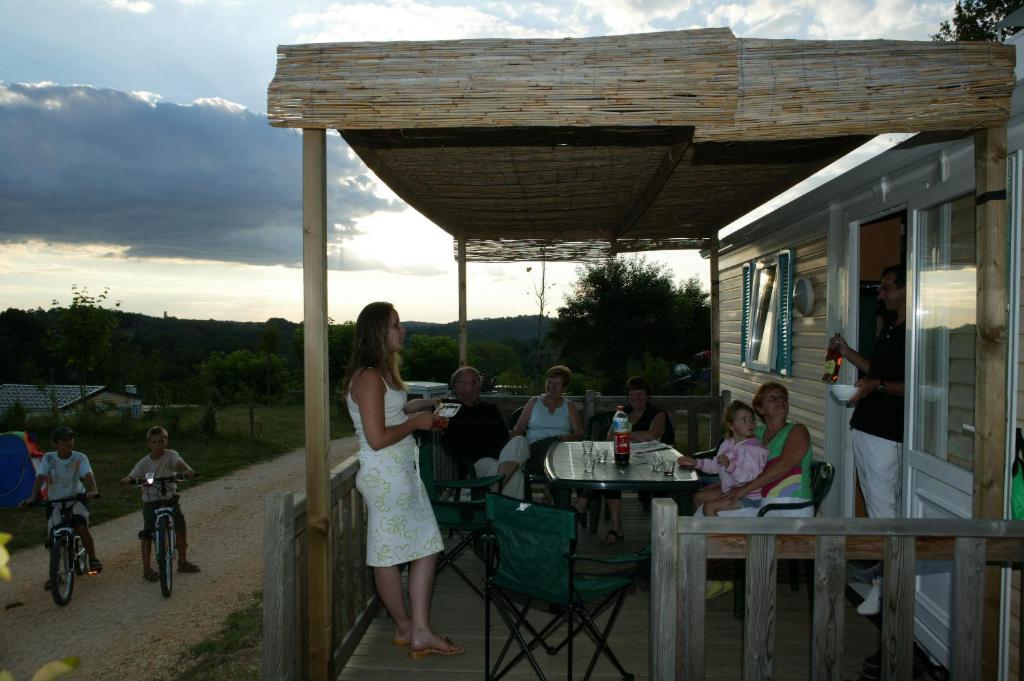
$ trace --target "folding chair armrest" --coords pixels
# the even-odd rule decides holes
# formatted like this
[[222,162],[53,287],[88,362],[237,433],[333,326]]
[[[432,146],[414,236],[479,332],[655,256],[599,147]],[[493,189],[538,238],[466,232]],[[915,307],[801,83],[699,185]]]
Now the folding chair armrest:
[[501,481],[504,476],[498,475],[479,478],[456,480],[448,480],[434,481],[434,486],[438,488],[459,489],[474,489],[487,488]]
[[585,561],[606,564],[638,563],[649,558],[650,556],[649,552],[640,551],[627,553],[617,554],[613,556],[588,556],[577,554],[572,555],[574,560]]
[[796,510],[808,507],[814,505],[814,499],[799,503],[777,503],[769,504],[760,508],[757,515],[760,517],[771,511],[782,510]]

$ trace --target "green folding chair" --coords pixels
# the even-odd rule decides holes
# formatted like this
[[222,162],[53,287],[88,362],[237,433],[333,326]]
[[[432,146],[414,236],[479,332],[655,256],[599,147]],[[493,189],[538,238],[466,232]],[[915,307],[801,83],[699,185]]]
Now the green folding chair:
[[[438,560],[435,572],[439,573],[448,566],[480,597],[484,597],[483,591],[456,562],[459,556],[479,540],[486,527],[483,496],[490,487],[503,479],[501,475],[461,480],[444,480],[438,481],[434,479],[434,444],[431,438],[424,438],[419,447],[419,472],[425,487],[440,530],[448,535],[445,548]],[[461,500],[462,490],[470,490],[470,500]],[[442,490],[451,490],[451,499],[442,499]],[[454,544],[448,547],[454,538]]]
[[[602,653],[626,681],[634,678],[622,666],[608,644],[608,638],[620,611],[628,588],[634,583],[643,554],[631,553],[608,557],[584,557],[576,554],[576,515],[570,510],[523,503],[500,495],[488,494],[485,501],[488,530],[485,536],[487,572],[485,590],[485,679],[497,681],[525,657],[541,681],[547,680],[533,652],[540,645],[551,656],[567,646],[567,679],[572,679],[574,637],[581,631],[597,644],[582,681],[589,679]],[[492,603],[511,632],[491,665],[491,607]],[[614,565],[633,565],[629,569],[597,574],[577,570],[579,560]],[[551,605],[535,612],[556,614],[539,630],[527,619],[535,599]],[[554,635],[564,622],[568,632],[558,645],[550,645],[546,639]],[[609,612],[603,629],[598,626],[596,618],[608,608]],[[512,642],[518,643],[519,652],[511,656]]]

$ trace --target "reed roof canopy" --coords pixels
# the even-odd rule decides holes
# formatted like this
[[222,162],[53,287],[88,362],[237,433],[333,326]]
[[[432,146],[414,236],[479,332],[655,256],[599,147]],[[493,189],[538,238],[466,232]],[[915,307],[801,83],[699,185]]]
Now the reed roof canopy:
[[631,35],[555,40],[490,39],[418,42],[369,42],[279,46],[277,71],[268,91],[268,114],[272,126],[337,130],[365,163],[404,200],[458,240],[465,237],[469,261],[590,260],[620,252],[707,247],[719,229],[880,133],[965,131],[1006,125],[1014,79],[1014,51],[1000,44],[893,41],[818,41],[737,39],[727,27]]

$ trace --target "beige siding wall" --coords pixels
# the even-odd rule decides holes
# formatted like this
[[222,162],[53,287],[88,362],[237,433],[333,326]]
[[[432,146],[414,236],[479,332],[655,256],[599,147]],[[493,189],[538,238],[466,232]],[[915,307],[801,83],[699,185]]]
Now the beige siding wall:
[[[825,326],[827,283],[826,241],[822,224],[822,233],[813,240],[789,247],[795,254],[795,277],[808,277],[813,283],[815,300],[812,312],[805,317],[794,311],[793,328],[793,370],[790,376],[745,369],[740,366],[740,332],[742,313],[742,263],[731,264],[720,271],[721,293],[721,387],[731,391],[733,398],[749,402],[760,383],[775,380],[785,384],[790,394],[790,418],[808,426],[814,448],[819,459],[824,447],[825,386],[821,381],[827,335]],[[750,259],[771,253],[751,252]]]

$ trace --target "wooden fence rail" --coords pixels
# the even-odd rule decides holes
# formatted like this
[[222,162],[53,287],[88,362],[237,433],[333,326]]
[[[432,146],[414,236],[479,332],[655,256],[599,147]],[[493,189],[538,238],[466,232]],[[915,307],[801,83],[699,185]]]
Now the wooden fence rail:
[[[261,655],[262,679],[293,681],[308,678],[307,662],[308,658],[306,540],[307,528],[305,495],[275,492],[264,500],[264,631]],[[359,466],[358,459],[352,457],[331,470],[330,482],[332,535],[335,542],[331,550],[331,571],[335,598],[332,607],[332,677],[341,670],[380,607],[374,588],[371,571],[366,567],[366,523],[364,502],[354,485]]]
[[915,577],[915,560],[953,560],[950,679],[980,681],[982,653],[981,628],[985,563],[1024,561],[1024,523],[994,520],[914,520],[811,518],[679,518],[673,502],[655,499],[653,514],[651,592],[664,595],[651,603],[650,679],[698,681],[705,679],[705,582],[708,559],[739,558],[746,559],[746,587],[743,680],[748,681],[773,679],[777,558],[814,559],[814,597],[811,645],[811,680],[842,680],[845,561],[849,559],[882,559],[885,578],[882,615],[882,679],[892,681],[912,678]]

